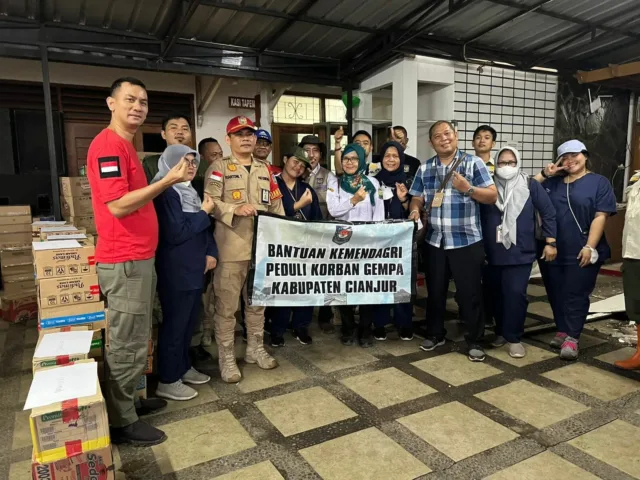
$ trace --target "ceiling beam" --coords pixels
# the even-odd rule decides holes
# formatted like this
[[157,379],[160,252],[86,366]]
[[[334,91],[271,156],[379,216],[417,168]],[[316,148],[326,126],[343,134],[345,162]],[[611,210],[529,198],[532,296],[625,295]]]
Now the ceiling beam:
[[294,15],[281,11],[249,6],[250,5],[242,5],[216,0],[201,0],[201,4],[212,7],[257,15],[296,21],[329,27],[343,29],[357,32],[373,34],[378,32],[376,29],[338,22],[331,21],[324,19],[303,15],[298,18]]
[[[547,9],[539,8],[535,13],[572,23],[582,25],[591,29],[597,29],[630,37],[640,40],[640,34],[620,27],[610,27],[601,22],[592,22],[583,20],[578,18],[563,14],[557,13]],[[527,10],[527,6],[516,2],[512,0],[486,0],[492,3],[522,10]]]
[[476,34],[472,37],[466,40],[467,44],[474,42],[478,40],[482,37],[494,31],[511,22],[529,14],[537,10],[546,4],[547,4],[554,0],[542,0],[536,4],[529,7],[525,10],[522,10],[513,15],[512,15],[496,24]]
[[287,32],[292,25],[300,20],[319,0],[307,0],[307,2],[295,13],[293,18],[286,20],[285,24],[280,28],[273,31],[270,35],[260,42],[258,49],[263,52],[270,47],[283,35]]
[[[190,0],[188,6],[179,19],[174,21],[171,28],[172,33],[170,35],[159,57],[159,60],[166,58],[172,48],[182,35],[185,28],[197,9],[200,3],[200,0]],[[181,5],[185,5],[182,2]]]
[[599,82],[615,78],[637,75],[640,75],[640,62],[634,62],[621,65],[611,65],[608,67],[592,71],[578,71],[576,75],[579,83],[586,83]]

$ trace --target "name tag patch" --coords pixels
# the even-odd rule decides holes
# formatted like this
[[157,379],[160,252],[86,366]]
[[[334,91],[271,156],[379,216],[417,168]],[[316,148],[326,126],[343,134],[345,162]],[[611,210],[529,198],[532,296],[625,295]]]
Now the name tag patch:
[[267,189],[261,189],[261,200],[263,204],[268,204],[270,200],[270,191]]
[[225,180],[234,179],[241,179],[241,176],[239,175],[225,175]]
[[98,163],[100,175],[100,178],[116,178],[121,177],[120,160],[118,156],[112,156],[108,157],[102,157],[98,158]]

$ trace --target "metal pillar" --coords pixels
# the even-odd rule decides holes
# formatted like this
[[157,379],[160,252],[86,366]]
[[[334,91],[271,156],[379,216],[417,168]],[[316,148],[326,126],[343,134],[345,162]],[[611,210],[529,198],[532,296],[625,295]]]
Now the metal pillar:
[[350,144],[353,140],[352,136],[353,132],[353,108],[352,104],[353,102],[353,98],[352,81],[348,79],[347,88],[347,106],[346,104],[347,112],[346,114],[347,118],[347,137]]
[[50,82],[47,46],[41,46],[41,60],[43,83],[45,109],[49,155],[49,161],[52,191],[53,212],[56,219],[61,219],[58,176],[58,170],[55,145],[55,138],[53,120],[53,114]]

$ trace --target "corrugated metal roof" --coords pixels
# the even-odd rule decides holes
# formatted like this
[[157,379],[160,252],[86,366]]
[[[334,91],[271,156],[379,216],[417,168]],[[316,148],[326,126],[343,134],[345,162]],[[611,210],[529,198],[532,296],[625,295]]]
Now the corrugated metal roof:
[[[84,28],[81,45],[107,56],[114,45],[89,39],[88,34],[115,33],[131,40],[124,53],[128,57],[142,38],[157,43],[158,59],[166,62],[216,67],[224,54],[221,49],[241,50],[247,59],[252,55],[259,61],[245,63],[245,67],[257,71],[279,63],[272,59],[285,54],[289,60],[278,67],[292,71],[295,61],[306,62],[310,60],[341,62],[342,68],[332,75],[356,75],[396,56],[407,53],[428,54],[456,59],[475,58],[512,63],[520,67],[542,66],[590,69],[640,58],[640,0],[258,0],[8,0],[0,0],[0,19],[8,22],[29,20],[32,25],[61,28]],[[0,45],[20,42],[5,35],[0,37]],[[138,56],[149,59],[153,57],[153,48],[149,47]],[[64,50],[65,44],[57,38],[49,46]]]

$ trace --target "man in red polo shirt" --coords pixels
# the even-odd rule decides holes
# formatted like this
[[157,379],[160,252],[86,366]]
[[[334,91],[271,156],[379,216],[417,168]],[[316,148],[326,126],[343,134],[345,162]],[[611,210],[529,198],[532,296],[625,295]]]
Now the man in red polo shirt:
[[109,310],[109,348],[105,354],[109,370],[105,394],[112,431],[112,443],[129,443],[146,446],[158,444],[167,439],[165,433],[138,419],[134,403],[135,388],[146,365],[149,341],[151,337],[151,315],[156,286],[154,260],[158,239],[158,223],[152,200],[170,186],[187,180],[187,163],[183,160],[160,181],[148,185],[143,168],[132,142],[138,128],[145,120],[149,109],[146,88],[140,80],[128,77],[116,80],[112,85],[107,103],[112,115],[110,125],[96,136],[90,145],[87,158],[88,176],[91,187],[95,221],[99,238],[96,249],[96,258],[100,287],[107,299]]

